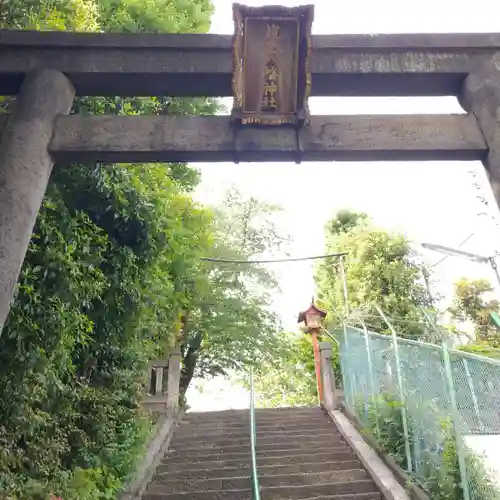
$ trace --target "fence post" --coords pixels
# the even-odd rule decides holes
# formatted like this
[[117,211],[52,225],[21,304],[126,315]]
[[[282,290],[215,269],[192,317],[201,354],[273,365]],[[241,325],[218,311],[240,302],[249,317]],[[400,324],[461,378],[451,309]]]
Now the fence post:
[[368,331],[366,327],[363,322],[363,326],[365,345],[366,352],[370,382],[370,388],[372,393],[371,395],[374,399],[376,393],[375,390],[375,384],[373,372],[373,366],[372,362],[370,342],[369,335]]
[[[349,360],[349,347],[347,331],[347,325],[345,321],[343,323],[343,341],[340,347],[340,352],[341,366],[343,378],[344,388],[344,399],[348,407],[355,413],[355,401],[353,401],[353,393],[352,395],[353,385],[351,379],[351,368]],[[343,355],[345,352],[345,356]]]
[[[353,409],[352,402],[350,402],[350,387],[351,387],[349,370],[347,358],[348,358],[347,322],[349,314],[349,306],[348,297],[347,280],[345,270],[344,256],[342,254],[339,259],[339,265],[344,301],[344,318],[342,323],[343,329],[343,342],[339,344],[339,350],[340,364],[343,384],[344,398],[345,403]],[[343,352],[346,351],[346,355],[344,359]]]
[[468,480],[462,439],[459,427],[459,415],[456,398],[456,394],[454,386],[453,377],[449,352],[445,342],[442,342],[442,348],[445,377],[449,392],[451,408],[453,427],[455,435],[457,453],[459,464],[461,483],[464,500],[470,500],[470,496]]
[[478,420],[478,427],[482,430],[484,430],[483,420],[480,413],[477,396],[475,391],[473,379],[470,372],[468,363],[466,358],[462,358],[462,360],[466,374],[466,376],[473,403],[474,408],[476,416]]
[[320,351],[321,369],[321,373],[323,392],[323,399],[322,403],[324,408],[328,411],[332,411],[338,408],[338,399],[336,391],[335,376],[332,365],[332,345],[328,342],[321,342],[319,345]]
[[405,443],[405,450],[407,461],[407,469],[409,473],[413,473],[413,467],[408,426],[408,418],[404,390],[402,373],[399,353],[399,349],[396,332],[393,328],[391,328],[393,348],[395,357],[397,378],[400,402],[402,406],[401,408],[402,420]]
[[[375,383],[373,371],[373,366],[371,354],[371,350],[369,334],[366,325],[362,322],[364,337],[366,354],[368,367],[368,371],[370,379],[371,400],[375,407],[375,410],[377,414],[376,425],[376,429],[379,436],[380,434],[380,430],[378,416],[378,405],[376,399]],[[366,412],[366,406],[365,409]]]

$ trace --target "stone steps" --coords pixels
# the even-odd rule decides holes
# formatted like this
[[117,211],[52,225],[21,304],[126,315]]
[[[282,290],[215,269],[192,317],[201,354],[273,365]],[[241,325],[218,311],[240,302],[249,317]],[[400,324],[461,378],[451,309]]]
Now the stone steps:
[[[290,414],[284,412],[273,410],[270,414],[267,410],[257,411],[256,416],[256,421],[259,426],[264,425],[296,424],[300,422],[307,424],[307,422],[324,422],[325,416],[321,409],[317,408],[298,411],[294,409]],[[191,426],[203,426],[212,425],[212,428],[231,426],[244,425],[250,423],[250,417],[247,409],[229,416],[222,415],[217,412],[206,414],[187,414],[182,422]],[[204,417],[202,415],[209,415]]]
[[[336,496],[342,495],[349,499],[350,495],[362,493],[375,493],[375,486],[372,480],[360,480],[356,481],[325,483],[311,485],[289,486],[261,487],[261,500],[290,500],[305,499],[323,495]],[[153,483],[148,489],[142,500],[252,500],[252,488],[240,489],[208,490],[188,491],[180,493],[171,493],[165,492],[164,486]],[[380,496],[374,498],[380,499]]]
[[[351,481],[367,480],[367,472],[361,469],[329,471],[318,473],[283,474],[275,475],[259,475],[260,487],[291,486],[310,485],[326,483],[339,483]],[[156,476],[154,483],[156,487],[168,493],[172,493],[192,491],[219,490],[231,489],[229,490],[246,489],[250,483],[251,479],[250,475],[244,476],[223,478],[187,479],[173,479],[162,476]]]
[[[262,466],[258,466],[258,473],[263,476],[268,475],[297,474],[301,474],[317,472],[325,472],[339,470],[351,470],[361,468],[361,464],[355,460],[348,461],[338,461],[282,464]],[[184,468],[183,470],[169,471],[160,465],[157,470],[156,477],[178,479],[197,479],[220,478],[243,476],[249,476],[251,468],[249,464],[245,464],[239,467],[230,462],[232,466],[222,467],[212,467],[208,469],[200,469]]]
[[[357,460],[352,451],[348,450],[341,453],[333,454],[330,452],[318,452],[310,454],[300,454],[272,457],[267,457],[259,458],[258,463],[259,466],[289,465],[296,464],[305,464],[314,463],[320,461],[346,461]],[[164,472],[181,470],[188,468],[200,470],[204,470],[212,468],[225,468],[233,466],[238,467],[250,467],[249,454],[239,460],[211,460],[195,462],[188,460],[183,460],[177,461],[173,458],[163,460],[157,469]]]
[[[206,422],[214,420],[221,420],[219,421],[229,420],[233,421],[238,418],[249,418],[249,409],[243,409],[241,410],[225,410],[210,412],[190,412],[185,414],[185,419],[191,421],[201,421]],[[256,409],[255,413],[257,417],[261,417],[265,416],[273,418],[280,416],[283,418],[287,418],[299,415],[307,416],[319,414],[324,414],[320,407],[302,407],[286,408],[274,408]]]
[[[231,451],[227,452],[211,453],[205,449],[199,450],[190,450],[183,452],[171,452],[165,457],[171,463],[182,461],[187,462],[224,461],[234,460],[235,461],[248,461],[250,449],[247,445],[247,450],[241,448],[239,452],[235,452]],[[300,456],[307,455],[314,456],[316,450],[309,445],[304,446],[299,443],[294,445],[290,445],[286,448],[281,448],[269,450],[257,450],[256,454],[258,459],[265,458],[281,457],[285,459],[295,456]],[[328,452],[331,457],[341,456],[344,459],[352,456],[352,451],[345,445],[343,446],[333,446],[321,449],[322,452]]]
[[[319,408],[297,408],[299,409],[260,410],[256,411],[257,429],[257,463],[262,500],[382,500],[375,485],[333,423]],[[143,496],[143,500],[252,500],[249,411],[245,410],[186,415],[175,434],[171,447],[162,460],[151,483]]]
[[[196,443],[189,442],[187,446],[180,442],[172,444],[171,449],[172,451],[191,455],[219,453],[237,453],[241,450],[247,450],[249,444],[248,437],[246,441],[241,440],[225,442],[221,441]],[[327,435],[306,441],[295,439],[283,438],[278,435],[274,442],[268,442],[263,443],[259,440],[258,452],[264,452],[289,448],[310,449],[315,449],[319,446],[323,447],[334,448],[345,445],[341,439],[333,436]]]
[[[174,440],[192,441],[216,439],[222,437],[226,437],[230,439],[248,438],[248,434],[250,428],[249,424],[232,428],[214,428],[209,426],[204,429],[197,427],[182,425],[178,427]],[[257,436],[263,438],[274,437],[276,433],[289,436],[298,435],[304,435],[305,431],[303,422],[298,424],[291,424],[269,425],[266,427],[260,425],[257,429]],[[327,422],[321,422],[321,425],[315,425],[314,430],[319,433],[331,433],[335,435],[340,435],[334,425]],[[310,431],[305,435],[310,435]]]
[[[317,441],[323,438],[330,438],[334,437],[340,440],[341,434],[334,428],[316,428],[314,433],[309,432],[305,434],[303,426],[300,431],[273,430],[273,431],[264,433],[260,432],[256,434],[259,439],[259,443],[263,445],[269,442],[275,442],[277,438],[286,439],[294,439],[298,441],[305,442]],[[242,442],[248,442],[249,429],[244,429],[246,430],[236,433],[219,432],[208,435],[204,434],[188,435],[176,435],[171,443],[175,444],[180,442],[187,445],[187,443],[202,443],[223,442],[229,445],[231,441],[236,441],[230,444],[239,444]]]
[[[281,431],[309,431],[313,428],[320,428],[335,429],[333,422],[325,419],[325,415],[315,413],[313,417],[299,417],[287,419],[256,419],[258,433]],[[193,423],[186,419],[180,423],[177,432],[178,436],[185,436],[197,434],[206,435],[209,433],[220,433],[224,432],[231,433],[241,433],[249,430],[250,422],[249,417],[243,420],[239,419],[234,421],[216,421],[208,423],[197,422]]]

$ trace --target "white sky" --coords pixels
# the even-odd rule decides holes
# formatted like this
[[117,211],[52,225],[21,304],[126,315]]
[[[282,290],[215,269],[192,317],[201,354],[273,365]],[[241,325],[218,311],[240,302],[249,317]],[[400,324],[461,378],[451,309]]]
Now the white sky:
[[[201,202],[217,203],[230,185],[236,185],[244,194],[282,205],[285,211],[279,225],[295,239],[290,252],[294,256],[318,255],[324,252],[323,226],[339,208],[348,208],[365,211],[383,227],[404,232],[415,241],[424,241],[455,247],[472,233],[476,233],[462,248],[467,251],[489,255],[500,248],[500,230],[495,220],[498,212],[482,166],[479,162],[387,162],[357,163],[296,163],[198,164],[202,172],[202,183],[197,195]],[[278,0],[272,2],[290,6],[311,3],[315,5],[314,34],[366,33],[500,32],[500,0],[376,0],[318,0],[313,2]],[[463,113],[455,98],[314,98],[310,101],[312,114]],[[277,298],[276,304],[286,326],[293,327],[299,310],[306,308],[314,291],[311,263],[274,265],[281,271],[282,295]],[[438,282],[437,290],[449,296],[453,282],[462,276],[494,278],[489,268],[457,258],[449,258],[435,268],[434,280]],[[226,384],[219,380],[208,384],[204,394],[190,398],[190,404],[198,409],[212,407],[241,406],[246,398],[241,392],[228,392]],[[231,0],[215,0],[216,11],[213,20],[212,33],[233,33]],[[443,256],[430,251],[425,257],[431,264],[440,260]],[[478,193],[487,198],[489,205],[485,207],[478,199]],[[241,1],[248,5],[264,5],[256,0]],[[214,392],[219,391],[218,403],[214,401]],[[480,191],[473,183],[480,183]]]

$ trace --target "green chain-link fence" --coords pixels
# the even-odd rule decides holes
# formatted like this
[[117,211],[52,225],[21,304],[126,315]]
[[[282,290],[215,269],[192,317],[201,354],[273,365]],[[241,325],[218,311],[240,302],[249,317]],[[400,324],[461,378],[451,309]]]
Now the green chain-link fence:
[[383,451],[391,455],[430,495],[433,500],[500,500],[500,462],[494,468],[486,465],[485,457],[472,450],[474,440],[487,438],[492,443],[492,436],[497,436],[500,447],[500,361],[473,355],[444,347],[375,333],[352,327],[346,327],[341,343],[341,363],[346,404],[370,433]]

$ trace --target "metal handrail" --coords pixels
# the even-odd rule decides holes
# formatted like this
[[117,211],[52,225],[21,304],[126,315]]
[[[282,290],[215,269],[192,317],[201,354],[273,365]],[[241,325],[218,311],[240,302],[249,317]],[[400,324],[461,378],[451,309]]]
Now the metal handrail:
[[250,374],[250,423],[251,445],[252,474],[251,476],[252,484],[253,500],[260,500],[260,488],[258,474],[257,470],[256,447],[256,427],[255,406],[254,385],[253,368]]

